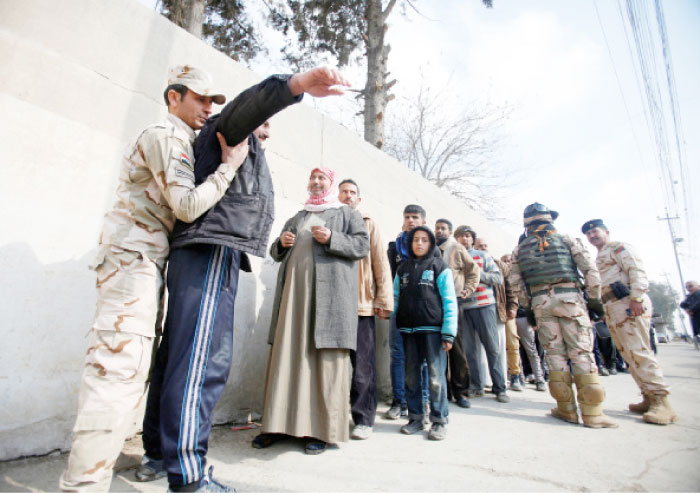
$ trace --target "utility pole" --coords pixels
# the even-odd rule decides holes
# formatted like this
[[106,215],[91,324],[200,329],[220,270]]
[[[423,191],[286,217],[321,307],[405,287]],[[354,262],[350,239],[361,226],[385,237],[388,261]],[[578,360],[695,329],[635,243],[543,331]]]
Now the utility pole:
[[682,273],[677,250],[677,243],[683,240],[680,238],[676,238],[672,227],[671,220],[678,219],[680,218],[677,216],[673,217],[669,217],[668,213],[668,209],[666,207],[666,216],[656,218],[660,221],[667,221],[671,238],[672,241],[675,259],[680,280],[683,294],[684,297],[687,296],[684,279]]

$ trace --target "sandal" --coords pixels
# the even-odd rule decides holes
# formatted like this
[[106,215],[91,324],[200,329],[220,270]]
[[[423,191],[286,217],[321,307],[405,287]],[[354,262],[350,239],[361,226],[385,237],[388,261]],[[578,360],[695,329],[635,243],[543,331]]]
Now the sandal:
[[251,444],[253,448],[259,449],[263,449],[269,447],[275,443],[283,439],[285,436],[284,434],[266,433],[261,433],[252,440]]
[[306,440],[305,447],[305,453],[311,455],[317,455],[322,453],[326,451],[328,444],[321,440],[311,438]]

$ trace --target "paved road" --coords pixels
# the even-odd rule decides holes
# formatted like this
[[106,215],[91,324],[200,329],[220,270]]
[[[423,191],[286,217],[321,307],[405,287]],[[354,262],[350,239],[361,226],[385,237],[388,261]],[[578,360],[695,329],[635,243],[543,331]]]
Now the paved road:
[[[319,456],[305,456],[300,442],[292,440],[277,444],[266,450],[254,450],[249,445],[256,430],[232,431],[227,427],[218,427],[213,431],[209,457],[217,476],[235,486],[239,492],[304,491],[367,492],[373,491],[432,492],[488,491],[497,492],[566,491],[607,491],[700,492],[700,353],[684,343],[660,344],[660,361],[672,388],[671,402],[682,419],[678,424],[664,427],[645,424],[640,417],[627,412],[627,404],[641,398],[629,374],[600,378],[608,393],[604,409],[620,423],[619,429],[594,430],[561,422],[547,416],[553,402],[548,393],[537,392],[530,386],[523,393],[511,393],[511,404],[498,404],[492,396],[472,400],[472,408],[464,411],[451,404],[447,440],[440,442],[429,441],[425,435],[404,436],[397,431],[402,423],[378,418],[374,433],[368,441],[353,441],[331,449]],[[64,453],[51,456],[0,463],[0,492],[56,491],[58,478],[67,458]],[[168,487],[165,479],[145,484],[133,482],[133,470],[128,469],[141,452],[138,437],[126,447],[120,462],[127,468],[116,474],[112,487],[114,492],[164,492]]]

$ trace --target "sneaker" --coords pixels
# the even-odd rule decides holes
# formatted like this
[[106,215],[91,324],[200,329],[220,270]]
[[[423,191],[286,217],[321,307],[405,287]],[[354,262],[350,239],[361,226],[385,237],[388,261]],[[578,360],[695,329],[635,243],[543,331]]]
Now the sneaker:
[[[194,492],[219,493],[225,493],[236,492],[234,488],[228,486],[214,479],[212,475],[213,473],[213,466],[210,466],[208,471],[206,475],[201,479],[200,478],[199,486]],[[173,492],[169,487],[168,492]]]
[[469,408],[472,406],[471,405],[470,401],[466,398],[462,396],[461,396],[457,399],[456,403],[459,407],[464,408]]
[[324,441],[313,438],[307,438],[305,445],[305,453],[309,455],[317,455],[321,454],[327,450],[328,444]]
[[545,382],[539,382],[537,383],[536,384],[536,391],[537,391],[543,392],[547,390]]
[[519,377],[520,386],[524,388],[526,383],[524,374],[520,373],[518,377]]
[[606,377],[610,375],[610,374],[607,368],[603,366],[599,366],[598,369],[599,376],[600,375]]
[[610,375],[617,375],[618,372],[616,368],[614,367],[607,368]]
[[438,441],[440,440],[444,440],[446,436],[446,428],[444,424],[440,423],[433,423],[429,432],[428,437],[430,440],[434,440]]
[[146,455],[144,455],[138,468],[136,471],[135,476],[136,480],[140,482],[150,482],[167,476],[167,471],[164,465],[164,460],[155,460]]
[[403,416],[404,410],[407,415],[407,408],[405,404],[402,405],[398,400],[394,400],[391,406],[384,416],[388,419],[393,420],[397,420],[401,416]]
[[469,390],[468,392],[468,396],[469,398],[476,397],[483,397],[484,395],[484,390],[482,389],[478,389],[480,390]]
[[367,425],[359,424],[355,425],[351,433],[351,439],[362,440],[368,439],[372,431],[372,427]]
[[536,383],[536,379],[534,375],[535,374],[528,374],[528,375],[526,378],[526,382],[530,384],[534,384]]
[[523,392],[523,388],[520,382],[519,376],[517,375],[512,375],[510,379],[510,389],[513,391]]
[[510,399],[506,392],[499,392],[501,393],[497,393],[496,398],[497,401],[502,403],[506,403],[510,402]]
[[400,432],[409,435],[422,431],[425,427],[423,420],[417,419],[411,419],[407,424],[400,428]]

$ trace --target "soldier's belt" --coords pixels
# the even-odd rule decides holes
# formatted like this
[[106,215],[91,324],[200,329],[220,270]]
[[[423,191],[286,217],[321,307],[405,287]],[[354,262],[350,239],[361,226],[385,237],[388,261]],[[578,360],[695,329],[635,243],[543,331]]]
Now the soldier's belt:
[[570,293],[579,292],[579,289],[576,287],[553,287],[549,289],[538,290],[531,293],[531,298],[539,295],[543,295],[547,294],[551,292],[556,293]]

